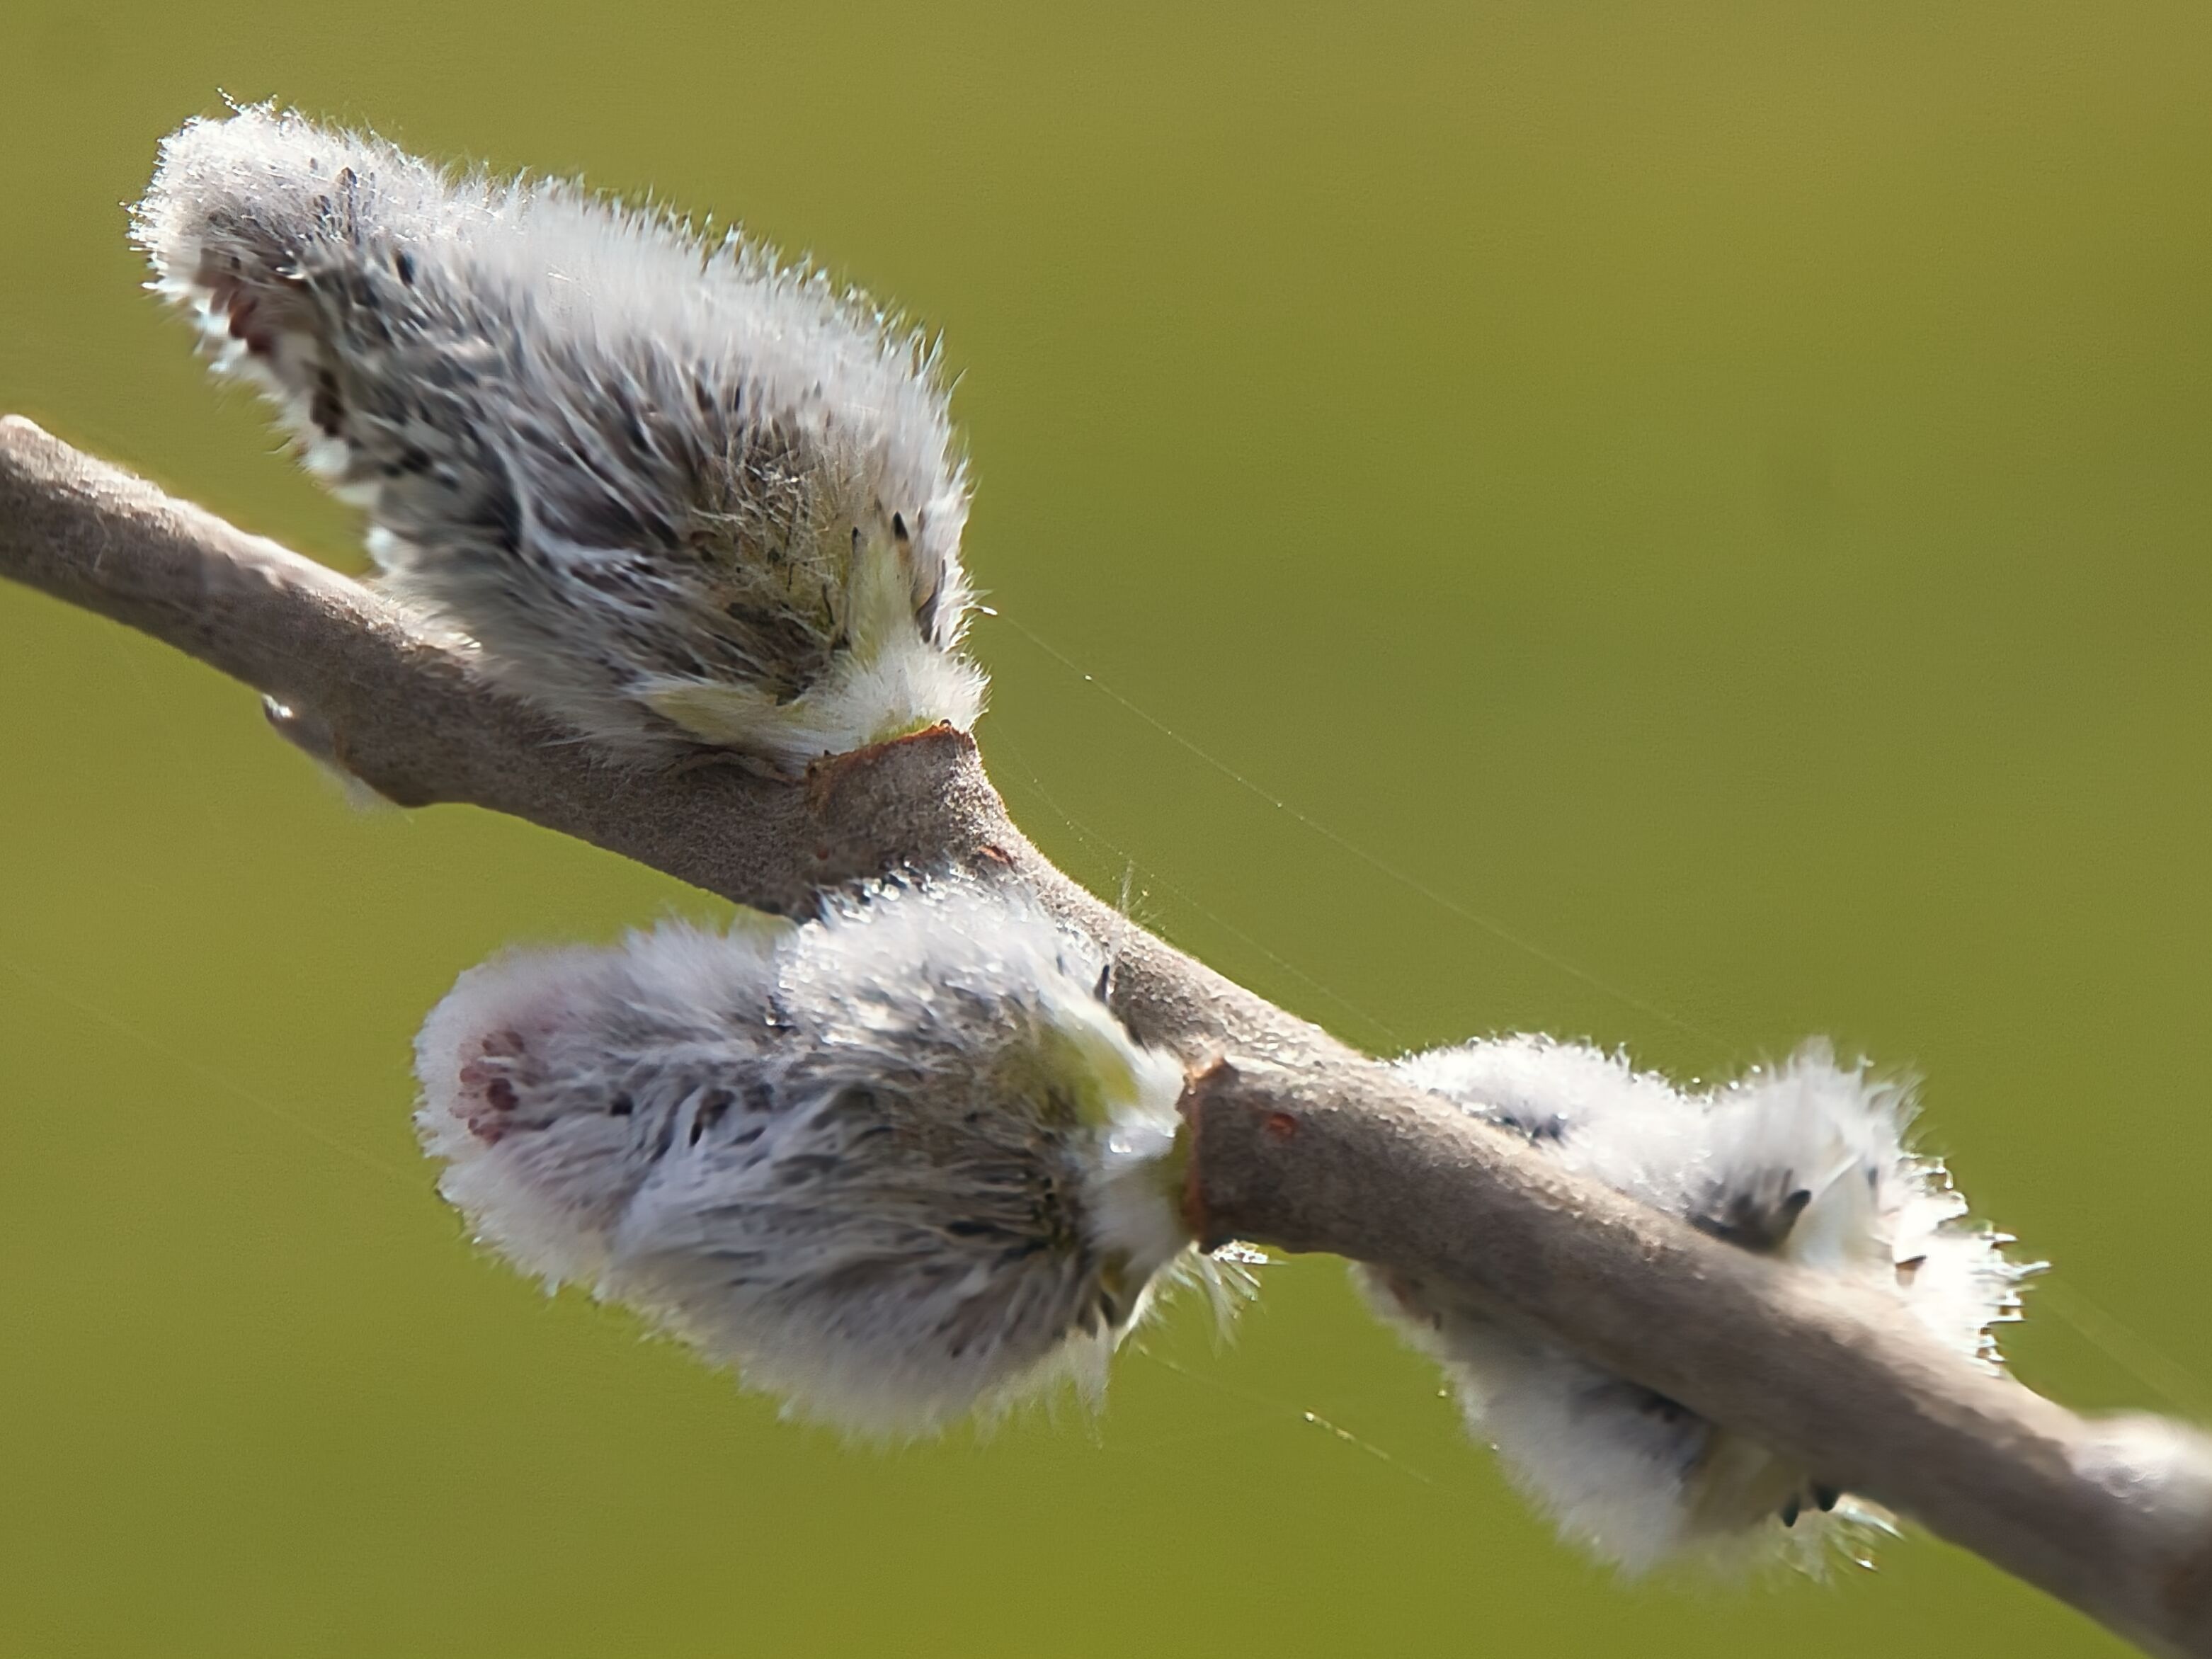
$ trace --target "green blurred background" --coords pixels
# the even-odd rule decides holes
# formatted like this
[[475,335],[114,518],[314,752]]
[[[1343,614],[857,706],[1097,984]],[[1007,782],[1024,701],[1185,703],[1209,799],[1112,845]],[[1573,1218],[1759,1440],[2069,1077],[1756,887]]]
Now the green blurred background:
[[[1978,1206],[2060,1265],[2010,1346],[2026,1378],[2080,1405],[2204,1408],[2212,884],[2208,871],[2212,385],[2212,15],[2198,5],[1668,3],[1133,9],[155,6],[11,0],[0,46],[0,400],[260,530],[356,568],[357,527],[290,470],[249,398],[206,386],[180,327],[140,294],[122,222],[163,131],[229,94],[281,97],[438,155],[559,171],[726,216],[828,260],[946,331],[981,482],[969,558],[1004,616],[977,634],[997,683],[984,747],[1024,823],[1082,878],[1229,972],[1379,1051],[1516,1026],[1594,1036],[1685,1075],[1724,1073],[1817,1032],[1927,1074],[1928,1130]],[[1186,1304],[1126,1355],[1102,1419],[1072,1411],[889,1455],[844,1450],[576,1296],[551,1300],[467,1248],[411,1145],[409,1038],[454,974],[509,940],[590,938],[708,902],[664,879],[526,826],[462,810],[362,815],[263,729],[250,693],[109,624],[0,588],[0,1064],[10,1131],[0,1185],[0,1653],[13,1655],[1326,1655],[2117,1652],[2119,1644],[1965,1556],[1917,1538],[1840,1582],[1622,1587],[1553,1543],[1460,1432],[1431,1374],[1364,1319],[1334,1261],[1283,1264],[1229,1346]]]

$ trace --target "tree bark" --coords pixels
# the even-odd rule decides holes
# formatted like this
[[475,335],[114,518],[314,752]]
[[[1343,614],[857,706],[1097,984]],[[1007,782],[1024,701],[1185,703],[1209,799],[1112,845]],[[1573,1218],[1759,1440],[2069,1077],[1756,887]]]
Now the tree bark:
[[1059,872],[1013,827],[968,737],[943,728],[818,764],[800,781],[766,778],[732,763],[649,768],[619,765],[480,675],[469,642],[438,634],[367,587],[205,514],[12,417],[0,422],[0,574],[161,639],[262,691],[283,733],[400,805],[474,804],[565,832],[741,903],[789,915],[811,915],[823,890],[873,877],[953,866],[1034,887],[1051,909],[1114,949],[1114,1004],[1138,1036],[1179,1053],[1192,1071],[1184,1102],[1194,1146],[1186,1209],[1202,1238],[1339,1254],[1457,1287],[1492,1313],[1540,1328],[1597,1361],[1803,1463],[1825,1484],[1865,1495],[1927,1526],[2159,1654],[2212,1656],[2212,1440],[2161,1419],[2087,1420],[1945,1349],[1893,1300],[1737,1251],[1557,1167],[1135,927]]

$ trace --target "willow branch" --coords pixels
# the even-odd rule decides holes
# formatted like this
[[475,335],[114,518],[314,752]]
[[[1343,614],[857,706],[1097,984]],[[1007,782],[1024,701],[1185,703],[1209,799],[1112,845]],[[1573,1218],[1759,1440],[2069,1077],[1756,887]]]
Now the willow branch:
[[2212,1656],[2212,1441],[2154,1418],[2093,1422],[1956,1357],[1887,1298],[1734,1249],[1556,1167],[1126,921],[1058,872],[1015,830],[968,738],[943,729],[822,764],[801,782],[763,778],[735,766],[620,768],[480,676],[467,642],[438,635],[369,590],[74,450],[23,420],[0,422],[0,574],[142,630],[263,691],[280,730],[397,802],[474,804],[568,834],[746,905],[803,916],[825,889],[884,873],[954,865],[1033,886],[1055,912],[1116,946],[1115,1007],[1140,1038],[1176,1049],[1193,1068],[1184,1106],[1195,1137],[1187,1209],[1202,1237],[1339,1254],[1452,1286],[1491,1314],[1542,1328],[1601,1363],[1796,1460],[1828,1484],[1884,1503],[2158,1653]]

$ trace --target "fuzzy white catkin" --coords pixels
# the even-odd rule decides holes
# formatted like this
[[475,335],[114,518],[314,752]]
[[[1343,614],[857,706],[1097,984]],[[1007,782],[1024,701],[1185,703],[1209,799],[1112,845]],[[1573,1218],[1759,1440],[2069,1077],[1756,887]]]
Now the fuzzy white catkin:
[[386,586],[481,644],[487,669],[592,738],[641,753],[718,744],[779,771],[940,721],[966,729],[981,710],[985,678],[959,647],[974,599],[959,558],[969,490],[933,348],[866,300],[735,235],[711,246],[665,214],[613,205],[563,181],[451,175],[374,137],[326,130],[268,105],[189,124],[170,137],[132,227],[167,297],[195,311],[219,366],[269,394],[313,471],[367,512]]
[[[1741,1248],[1887,1288],[1935,1334],[1981,1364],[1999,1363],[1990,1326],[2014,1316],[2026,1267],[2005,1259],[2006,1237],[1972,1224],[1942,1166],[1908,1151],[1909,1085],[1838,1064],[1826,1044],[1809,1043],[1787,1063],[1709,1091],[1689,1091],[1590,1047],[1522,1035],[1413,1055],[1397,1063],[1407,1079],[1511,1132],[1559,1163]],[[1734,1563],[1777,1553],[1814,1566],[1831,1546],[1856,1555],[1868,1530],[1887,1524],[1877,1507],[1817,1485],[1808,1472],[1545,1339],[1505,1328],[1438,1285],[1361,1267],[1359,1276],[1375,1306],[1444,1365],[1474,1433],[1493,1444],[1515,1482],[1569,1534],[1632,1573],[1683,1557]]]
[[952,880],[880,888],[800,927],[763,922],[722,933],[668,924],[610,949],[510,954],[467,973],[429,1018],[417,1043],[424,1146],[447,1164],[441,1188],[487,1243],[550,1285],[580,1281],[787,1400],[789,1411],[874,1437],[924,1432],[1069,1377],[1095,1400],[1110,1354],[1165,1276],[1188,1271],[1220,1288],[1219,1270],[1196,1257],[1180,1213],[1179,1063],[1134,1041],[1098,998],[1103,960],[1092,942],[1052,922],[1027,896]]

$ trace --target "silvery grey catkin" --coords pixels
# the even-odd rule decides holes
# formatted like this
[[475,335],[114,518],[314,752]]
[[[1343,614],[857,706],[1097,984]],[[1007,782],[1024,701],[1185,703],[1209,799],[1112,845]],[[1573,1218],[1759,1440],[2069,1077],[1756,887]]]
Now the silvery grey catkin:
[[759,921],[724,933],[669,924],[615,948],[511,955],[467,973],[428,1021],[418,1044],[422,1139],[447,1167],[441,1187],[488,1243],[550,1284],[576,1280],[631,1307],[807,1415],[871,1435],[923,1432],[1066,1376],[1095,1400],[1108,1358],[1164,1277],[1180,1273],[1221,1285],[1220,1269],[1196,1257],[1181,1216],[1180,1064],[1134,1042],[1100,1000],[1103,954],[1017,895],[953,879],[878,888],[799,927]]
[[[1523,1035],[1411,1055],[1397,1062],[1406,1079],[1523,1139],[1547,1156],[1739,1248],[1891,1291],[1905,1312],[1980,1364],[1998,1364],[1991,1326],[2015,1316],[2021,1279],[2033,1270],[2006,1259],[2006,1236],[1967,1223],[1966,1206],[1940,1164],[1911,1152],[1905,1139],[1912,1109],[1909,1086],[1838,1064],[1825,1043],[1808,1043],[1789,1062],[1708,1091],[1689,1091],[1587,1045]],[[1376,1310],[1444,1365],[1473,1432],[1493,1444],[1514,1480],[1569,1534],[1631,1572],[1687,1558],[1728,1565],[1772,1553],[1814,1567],[1830,1548],[1855,1556],[1888,1519],[1877,1507],[1819,1483],[1811,1473],[1547,1340],[1508,1327],[1442,1285],[1362,1267],[1358,1273]]]
[[866,300],[734,235],[710,246],[665,215],[616,207],[562,181],[453,177],[374,137],[331,131],[265,106],[189,124],[168,139],[133,225],[164,295],[195,312],[221,368],[264,389],[314,473],[367,512],[386,590],[432,611],[483,646],[486,667],[592,738],[645,756],[708,744],[779,770],[941,721],[967,729],[981,709],[985,679],[958,647],[973,601],[958,553],[969,497],[944,390],[927,343]]

